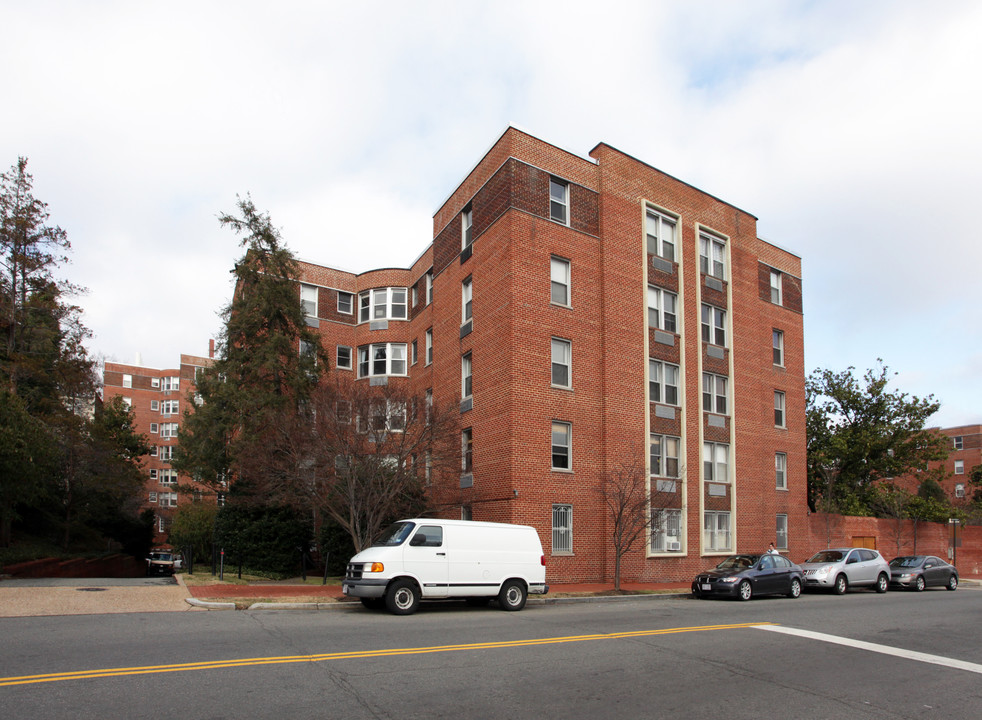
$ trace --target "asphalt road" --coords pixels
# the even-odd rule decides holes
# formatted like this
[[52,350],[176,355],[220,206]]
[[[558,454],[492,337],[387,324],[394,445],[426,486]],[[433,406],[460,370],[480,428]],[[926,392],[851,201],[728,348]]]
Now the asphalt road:
[[682,599],[530,606],[518,614],[454,604],[424,606],[415,616],[397,617],[356,607],[331,611],[211,612],[0,618],[0,709],[10,718],[248,718],[606,718],[610,717],[847,718],[979,718],[982,703],[982,590],[963,588],[954,593],[934,589],[921,594],[852,592],[842,597],[806,594],[801,599],[759,599],[747,603]]

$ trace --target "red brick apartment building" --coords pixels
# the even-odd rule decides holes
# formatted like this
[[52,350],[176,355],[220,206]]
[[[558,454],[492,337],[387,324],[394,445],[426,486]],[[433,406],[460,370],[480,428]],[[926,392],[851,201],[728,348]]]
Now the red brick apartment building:
[[683,580],[731,551],[762,551],[772,540],[796,558],[807,554],[804,373],[801,269],[799,257],[756,237],[756,217],[601,142],[583,158],[509,127],[435,213],[433,242],[409,269],[387,268],[356,274],[302,262],[301,298],[339,372],[370,384],[398,383],[441,404],[460,404],[461,472],[431,478],[431,501],[443,516],[530,524],[537,528],[549,559],[549,577],[571,581],[610,581],[613,571],[612,524],[599,492],[604,475],[633,462],[646,473],[654,522],[650,537],[625,558],[622,580]]
[[171,462],[189,392],[193,391],[197,372],[213,363],[212,359],[181,354],[179,369],[154,369],[141,366],[109,362],[105,362],[103,397],[106,401],[120,395],[133,411],[136,431],[146,436],[152,449],[150,456],[145,458],[146,486],[145,506],[154,510],[156,517],[156,543],[165,542],[170,520],[180,501],[191,502],[189,497],[178,498],[177,483],[188,484],[189,478],[179,477]]
[[[943,466],[945,476],[940,482],[948,497],[954,504],[958,505],[972,500],[974,491],[970,484],[970,475],[973,468],[982,464],[982,425],[969,425],[949,428],[935,428],[950,439],[950,452],[947,459],[940,463],[929,463],[928,468],[932,470]],[[908,478],[910,490],[916,492],[920,479],[917,475]]]

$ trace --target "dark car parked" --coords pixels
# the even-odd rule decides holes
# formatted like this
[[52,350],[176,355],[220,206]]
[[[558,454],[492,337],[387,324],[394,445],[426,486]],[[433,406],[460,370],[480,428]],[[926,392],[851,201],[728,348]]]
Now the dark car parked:
[[890,568],[891,574],[890,585],[893,586],[921,591],[930,586],[942,586],[951,591],[957,590],[958,584],[958,576],[956,568],[940,558],[933,556],[903,556],[895,558],[890,562]]
[[782,594],[795,599],[801,594],[803,583],[803,572],[800,567],[779,554],[763,553],[765,554],[738,554],[727,557],[714,568],[697,575],[692,583],[691,590],[693,595],[700,598],[714,596],[735,597],[745,601],[756,595]]

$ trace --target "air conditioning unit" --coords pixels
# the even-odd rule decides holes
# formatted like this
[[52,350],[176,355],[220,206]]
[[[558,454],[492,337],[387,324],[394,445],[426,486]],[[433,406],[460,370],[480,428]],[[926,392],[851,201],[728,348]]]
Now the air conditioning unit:
[[681,551],[681,543],[677,541],[668,543],[668,551]]

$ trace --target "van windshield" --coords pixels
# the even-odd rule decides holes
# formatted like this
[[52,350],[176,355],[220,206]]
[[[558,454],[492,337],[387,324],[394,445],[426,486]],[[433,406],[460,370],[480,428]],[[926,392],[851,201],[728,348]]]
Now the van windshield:
[[373,546],[397,546],[402,544],[409,536],[415,527],[415,523],[405,522],[399,522],[393,524],[383,532],[381,536],[373,543]]

